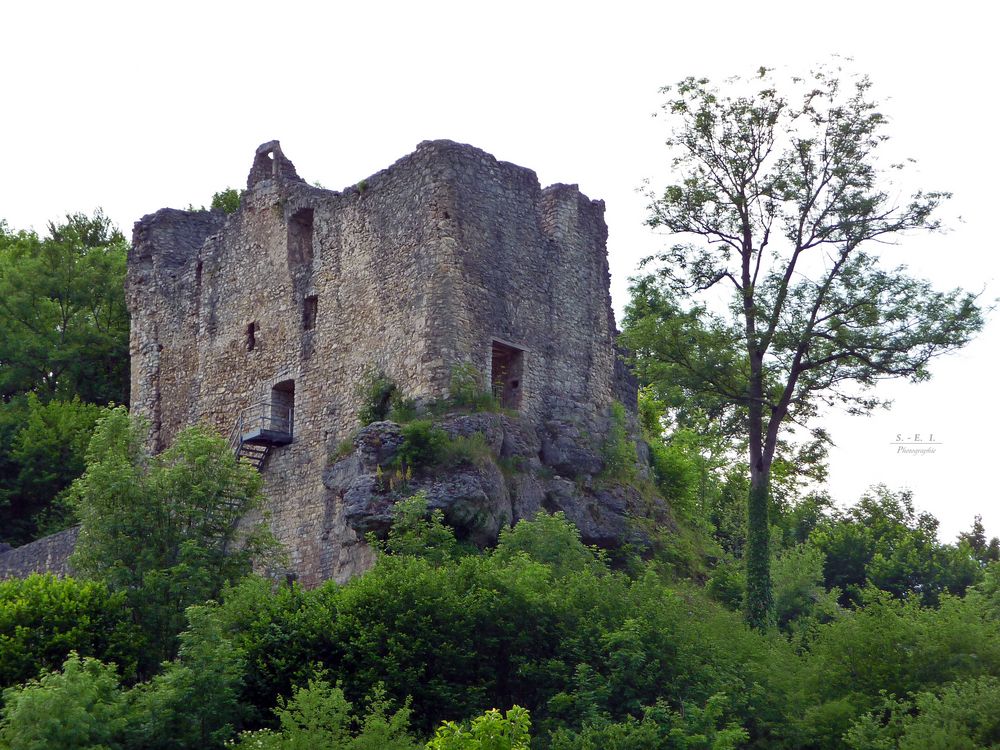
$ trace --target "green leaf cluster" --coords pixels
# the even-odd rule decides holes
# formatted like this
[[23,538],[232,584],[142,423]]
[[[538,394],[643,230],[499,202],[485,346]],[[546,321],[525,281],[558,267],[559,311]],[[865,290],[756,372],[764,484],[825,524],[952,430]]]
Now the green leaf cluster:
[[26,578],[0,581],[0,690],[36,677],[45,671],[58,669],[71,652],[116,664],[121,674],[134,677],[142,640],[128,609],[124,592],[113,593],[102,583],[35,574]]

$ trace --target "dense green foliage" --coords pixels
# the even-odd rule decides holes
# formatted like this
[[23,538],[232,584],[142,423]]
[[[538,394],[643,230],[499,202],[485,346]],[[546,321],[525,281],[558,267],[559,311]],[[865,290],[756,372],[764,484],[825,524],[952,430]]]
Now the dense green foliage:
[[[420,746],[409,734],[409,709],[405,707],[393,711],[377,689],[365,717],[353,716],[353,704],[346,699],[342,690],[321,679],[311,678],[305,686],[294,688],[290,700],[279,699],[275,713],[278,719],[277,731],[265,729],[243,733],[235,746],[247,750],[314,750],[321,748],[332,750],[417,750]],[[357,732],[352,731],[352,726],[358,726]]]
[[64,223],[50,223],[46,237],[27,231],[12,231],[0,220],[0,541],[18,545],[72,523],[72,515],[65,502],[64,491],[83,469],[85,449],[98,414],[97,406],[128,401],[128,323],[124,295],[126,241],[99,210],[91,217],[80,214],[68,215]]
[[[113,671],[72,655],[61,672],[7,693],[1,737],[49,740],[58,729],[40,707],[59,704],[59,712],[96,712],[102,725],[80,724],[112,748],[213,748],[242,731],[239,747],[314,747],[334,736],[331,747],[416,747],[421,737],[445,747],[508,747],[478,741],[475,728],[506,726],[508,740],[522,714],[482,713],[492,707],[521,707],[532,715],[532,748],[876,748],[886,737],[903,738],[915,748],[924,736],[948,736],[956,722],[971,739],[963,747],[984,747],[992,725],[981,709],[995,693],[1000,668],[1000,565],[989,566],[962,598],[941,593],[927,606],[919,595],[876,590],[869,579],[843,609],[823,583],[824,555],[815,543],[791,544],[774,561],[776,599],[783,634],[763,635],[747,628],[739,615],[711,602],[699,587],[672,580],[657,563],[632,563],[629,573],[614,570],[605,556],[581,544],[576,529],[558,516],[540,516],[504,532],[495,550],[482,553],[459,546],[452,531],[418,499],[398,504],[397,520],[372,571],[342,586],[330,583],[309,591],[252,577],[221,592],[220,600],[189,608],[178,655],[147,682],[125,690]],[[51,667],[62,657],[38,655],[30,672]],[[113,660],[115,655],[96,647],[89,652]],[[25,641],[24,650],[44,647]]]
[[71,651],[115,663],[122,674],[134,676],[141,639],[128,611],[124,592],[111,593],[105,584],[56,578],[50,575],[34,575],[22,580],[15,579],[0,581],[0,689],[37,677],[44,671],[58,669]]
[[81,214],[68,215],[64,224],[50,223],[45,238],[29,231],[10,232],[0,223],[0,395],[5,401],[17,394],[36,393],[43,399],[80,397],[84,401],[101,404],[127,402],[128,384],[128,321],[123,290],[127,244],[123,236],[99,210],[91,217]]
[[68,486],[83,472],[87,446],[102,408],[81,402],[77,396],[70,401],[53,400],[45,403],[32,393],[0,406],[0,506],[0,526],[3,530],[0,541],[18,544],[61,529],[71,524],[74,517],[67,495]]
[[233,188],[226,188],[225,190],[217,192],[213,194],[210,206],[211,210],[220,210],[227,214],[235,213],[239,208],[241,196],[241,192]]
[[265,562],[274,542],[263,524],[241,531],[237,527],[241,517],[262,508],[261,476],[249,466],[237,461],[225,441],[196,427],[182,431],[168,450],[151,457],[145,446],[146,425],[129,417],[124,408],[115,408],[101,418],[88,449],[86,473],[73,485],[72,495],[82,527],[72,565],[81,575],[105,582],[111,591],[124,592],[146,639],[142,668],[145,673],[174,654],[176,634],[183,628],[185,607],[218,596],[224,585],[248,574],[253,558]]

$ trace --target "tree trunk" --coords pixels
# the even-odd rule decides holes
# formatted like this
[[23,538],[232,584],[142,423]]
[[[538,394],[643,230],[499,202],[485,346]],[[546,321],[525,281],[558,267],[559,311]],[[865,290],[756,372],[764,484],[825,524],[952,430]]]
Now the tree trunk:
[[768,515],[768,504],[770,467],[761,462],[751,464],[751,477],[748,504],[747,546],[745,559],[746,571],[745,621],[752,627],[764,631],[773,624],[773,600],[770,573],[770,533]]
[[747,512],[747,544],[745,560],[746,580],[746,596],[744,614],[747,624],[761,631],[766,631],[772,622],[773,600],[770,573],[770,533],[768,517],[768,503],[770,472],[773,449],[770,428],[766,439],[764,430],[763,381],[763,369],[762,358],[759,352],[750,350],[751,374],[749,389],[750,400],[748,409],[750,482]]

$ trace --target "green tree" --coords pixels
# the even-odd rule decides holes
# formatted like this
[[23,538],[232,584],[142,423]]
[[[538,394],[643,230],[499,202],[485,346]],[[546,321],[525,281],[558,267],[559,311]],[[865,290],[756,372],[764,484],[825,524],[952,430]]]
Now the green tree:
[[223,439],[197,427],[182,431],[169,449],[153,457],[145,447],[146,426],[120,407],[108,412],[99,422],[88,451],[86,472],[73,486],[73,498],[81,524],[80,538],[70,564],[82,575],[106,582],[111,591],[124,591],[149,643],[143,668],[150,669],[175,653],[176,634],[185,626],[185,607],[218,597],[224,587],[249,573],[252,559],[265,564],[274,550],[273,539],[263,523],[241,530],[240,519],[263,508],[260,474],[237,460]]
[[225,190],[217,192],[213,194],[210,206],[211,210],[220,210],[227,214],[235,213],[239,209],[241,193],[234,188],[226,188]]
[[123,294],[127,241],[99,209],[90,217],[83,214],[69,214],[63,223],[50,222],[45,238],[27,231],[12,232],[0,223],[0,396],[5,401],[18,394],[33,392],[45,401],[54,397],[71,399],[76,396],[89,403],[128,402],[128,318]]
[[418,750],[419,746],[409,735],[409,708],[405,706],[393,712],[380,690],[376,690],[365,717],[354,716],[352,703],[348,701],[339,686],[332,686],[322,678],[311,678],[305,686],[295,688],[289,700],[279,699],[279,705],[275,710],[279,723],[278,731],[264,730],[243,733],[235,746],[247,750],[386,750]]
[[448,721],[444,722],[436,731],[434,736],[427,745],[427,750],[530,750],[530,718],[528,710],[515,706],[504,714],[498,710],[492,709],[473,719],[467,727]]
[[114,668],[92,658],[82,658],[74,654],[67,659],[61,671],[48,673],[22,687],[4,691],[4,705],[0,722],[0,747],[21,750],[125,750],[124,740],[127,723],[127,707]]
[[[934,213],[948,194],[920,191],[902,200],[888,184],[881,154],[886,120],[869,96],[870,82],[864,77],[841,80],[838,72],[819,71],[792,82],[789,94],[780,93],[770,71],[762,68],[754,79],[731,84],[746,89],[724,94],[704,79],[688,78],[669,89],[664,111],[674,126],[669,141],[677,181],[652,201],[649,224],[688,239],[655,257],[662,265],[646,284],[680,312],[653,305],[642,316],[644,336],[628,338],[639,359],[648,356],[668,363],[691,389],[736,407],[747,438],[749,467],[746,619],[757,628],[766,628],[773,618],[768,512],[773,460],[783,425],[807,422],[822,404],[838,404],[863,414],[881,403],[867,390],[883,377],[926,379],[931,358],[965,344],[983,323],[974,296],[961,291],[939,292],[900,269],[883,269],[872,248],[912,230],[938,228]],[[695,316],[707,334],[691,338],[683,335],[685,317]],[[725,312],[714,310],[724,298],[729,304]],[[694,302],[688,309],[674,300]]]
[[842,604],[859,604],[865,587],[874,586],[898,598],[917,597],[926,605],[935,605],[943,592],[963,596],[966,589],[980,578],[982,573],[972,548],[964,541],[956,545],[941,544],[937,538],[938,520],[928,513],[916,513],[910,491],[892,492],[882,484],[872,488],[852,507],[845,511],[835,513],[819,522],[810,535],[810,541],[825,555],[824,578],[828,588],[840,590]]
[[120,672],[128,677],[133,677],[142,639],[133,623],[122,592],[111,594],[104,584],[46,575],[33,575],[23,579],[11,579],[0,582],[0,690],[36,677],[44,671],[59,669],[71,651],[117,664]]
[[1000,561],[1000,538],[994,537],[987,539],[981,516],[977,514],[974,518],[973,525],[969,532],[963,532],[959,534],[959,541],[967,543],[978,561],[985,566],[992,562]]
[[4,417],[11,416],[10,433],[0,428],[0,462],[8,467],[0,480],[0,540],[20,544],[66,527],[72,522],[72,510],[66,499],[68,487],[83,472],[87,446],[102,408],[81,402],[78,396],[71,401],[54,400],[45,403],[32,393],[15,403],[0,405],[0,423],[7,423]]

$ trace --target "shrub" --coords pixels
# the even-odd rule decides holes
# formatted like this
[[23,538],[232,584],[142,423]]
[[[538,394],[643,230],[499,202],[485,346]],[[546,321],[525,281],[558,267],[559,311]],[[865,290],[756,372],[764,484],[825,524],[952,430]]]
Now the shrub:
[[614,402],[611,407],[609,430],[602,448],[602,455],[604,466],[602,473],[603,478],[627,484],[635,480],[636,476],[637,454],[635,443],[629,438],[626,422],[626,415],[624,406],[618,402]]
[[485,380],[479,370],[470,363],[466,362],[455,366],[452,370],[448,401],[450,406],[468,409],[472,411],[497,411],[499,406],[490,389],[484,387]]
[[[419,746],[409,735],[409,707],[405,706],[392,713],[382,690],[376,690],[364,717],[354,716],[352,703],[347,700],[341,688],[319,678],[311,678],[305,687],[296,687],[290,700],[280,699],[275,712],[279,722],[278,731],[264,730],[243,733],[233,747],[245,750],[419,750]],[[358,728],[357,734],[351,730],[356,724]]]
[[397,392],[397,388],[393,381],[380,371],[371,368],[363,377],[357,388],[356,396],[361,405],[358,415],[360,423],[364,426],[387,418],[392,407],[393,398]]
[[5,690],[4,706],[0,723],[0,747],[22,750],[95,750],[124,750],[127,719],[125,696],[121,690],[114,668],[92,658],[85,658],[72,654],[65,662],[61,671],[48,673],[20,688]]
[[427,750],[530,750],[530,716],[528,711],[518,706],[513,706],[505,715],[495,709],[490,709],[480,716],[473,719],[469,726],[462,726],[446,720],[437,730],[435,735],[427,745]]
[[431,420],[416,420],[403,426],[401,430],[403,441],[399,449],[395,460],[398,465],[410,467],[415,470],[425,470],[430,467],[440,464],[445,456],[450,438],[446,432],[433,426]]
[[124,592],[110,593],[104,583],[79,581],[71,578],[60,579],[50,575],[31,575],[26,580],[12,579],[0,582],[0,688],[23,682],[45,671],[59,669],[71,652],[116,663],[123,674],[133,677],[142,643],[141,634],[132,622],[132,613],[126,605]]

